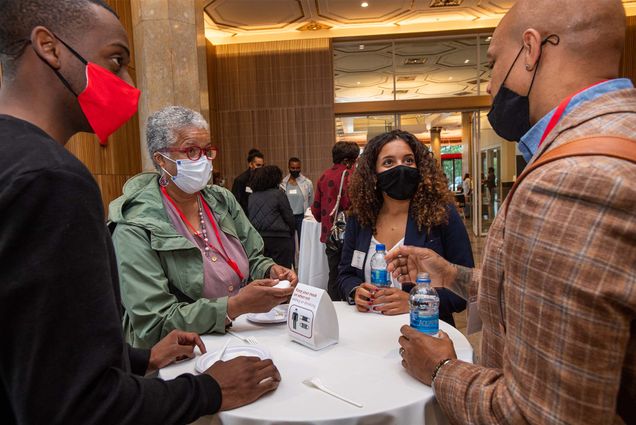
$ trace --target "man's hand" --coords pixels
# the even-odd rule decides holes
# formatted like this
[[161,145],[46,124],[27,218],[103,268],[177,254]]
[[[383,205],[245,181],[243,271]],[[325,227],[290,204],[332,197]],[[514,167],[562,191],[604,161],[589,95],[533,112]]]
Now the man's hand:
[[217,361],[205,372],[214,378],[221,388],[222,396],[221,411],[230,410],[253,402],[268,392],[275,390],[282,378],[271,359],[263,360],[256,357],[247,357],[241,356],[228,361]]
[[415,378],[427,385],[431,386],[431,378],[435,368],[440,362],[446,359],[455,359],[457,358],[452,341],[445,332],[439,330],[439,338],[432,337],[405,325],[400,330],[402,334],[398,341],[401,347],[400,352],[403,359],[402,366]]
[[380,312],[385,315],[395,315],[408,313],[410,309],[409,304],[409,293],[406,292],[398,288],[391,287],[389,288],[380,288],[375,294],[373,303],[375,311]]
[[228,316],[233,320],[241,314],[250,313],[260,313],[267,312],[276,306],[288,300],[294,290],[294,287],[286,288],[273,288],[278,282],[278,280],[270,279],[263,279],[254,281],[242,288],[236,296],[228,298],[227,311]]
[[401,282],[416,282],[418,272],[428,272],[430,276],[432,284],[436,287],[444,287],[448,288],[454,282],[457,275],[457,269],[449,262],[435,252],[427,248],[422,248],[410,246],[402,246],[397,249],[391,251],[384,257],[388,265],[387,270],[397,279]]
[[198,334],[179,330],[174,330],[152,347],[150,357],[148,368],[146,373],[151,373],[176,361],[194,357],[194,347],[198,346],[202,354],[206,352],[206,347]]
[[354,299],[357,310],[361,312],[368,312],[373,304],[374,295],[378,289],[375,285],[365,282],[356,288]]
[[296,286],[298,282],[297,276],[295,272],[285,267],[275,264],[270,268],[270,278],[274,279],[283,280],[288,280],[293,288]]

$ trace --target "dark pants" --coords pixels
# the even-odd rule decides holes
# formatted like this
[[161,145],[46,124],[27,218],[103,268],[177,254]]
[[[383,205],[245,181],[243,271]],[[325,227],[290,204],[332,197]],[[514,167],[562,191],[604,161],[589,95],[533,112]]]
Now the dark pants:
[[294,244],[294,240],[291,236],[283,237],[273,237],[263,236],[264,246],[264,255],[271,258],[279,265],[289,268],[291,268],[293,262],[295,245]]
[[329,270],[329,278],[328,280],[327,291],[333,302],[334,301],[340,301],[344,300],[341,292],[336,282],[338,274],[338,267],[341,257],[342,249],[335,251],[326,247],[326,254],[328,262]]
[[304,220],[304,214],[297,214],[299,215],[294,215],[295,223],[295,228],[298,239],[298,243],[300,244],[301,233],[303,220]]

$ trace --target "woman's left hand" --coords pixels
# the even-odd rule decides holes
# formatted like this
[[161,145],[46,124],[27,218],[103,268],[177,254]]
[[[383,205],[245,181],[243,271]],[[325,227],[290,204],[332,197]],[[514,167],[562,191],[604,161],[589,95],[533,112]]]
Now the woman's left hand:
[[374,310],[386,315],[395,315],[407,313],[409,312],[409,294],[398,288],[390,287],[392,288],[384,288],[380,289],[376,292],[373,300]]
[[270,278],[275,279],[284,280],[288,280],[294,288],[298,282],[298,279],[296,273],[290,269],[276,264],[274,264],[270,269]]

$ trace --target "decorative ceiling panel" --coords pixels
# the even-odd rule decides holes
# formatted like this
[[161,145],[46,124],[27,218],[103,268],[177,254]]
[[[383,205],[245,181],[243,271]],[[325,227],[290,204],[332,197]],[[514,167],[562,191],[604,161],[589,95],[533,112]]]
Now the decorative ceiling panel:
[[304,20],[306,16],[301,0],[278,0],[274,1],[252,0],[213,0],[205,7],[205,11],[219,29],[229,28],[241,31],[248,31],[279,30]]
[[314,3],[316,11],[317,17],[323,19],[333,22],[344,24],[375,23],[388,21],[396,19],[402,15],[410,13],[412,0],[372,1],[367,1],[368,7],[362,7],[360,0],[315,0]]
[[[431,0],[329,0],[206,0],[204,9],[207,16],[206,23],[206,36],[215,44],[321,37],[344,37],[398,33],[409,33],[446,30],[488,28],[495,27],[499,20],[514,4],[516,0],[463,0],[459,6],[431,7]],[[636,15],[636,0],[622,0],[629,15]],[[303,31],[298,28],[315,29]]]
[[[472,96],[484,93],[491,73],[484,67],[485,55],[488,45],[488,35],[453,38],[422,38],[407,40],[397,40],[391,43],[381,42],[377,46],[383,46],[381,51],[372,53],[353,49],[362,42],[334,43],[334,78],[336,90],[335,97],[336,102],[383,100],[388,95],[394,95],[394,85],[393,79],[395,75],[395,98],[400,99],[409,99],[454,96]],[[371,89],[373,83],[378,90],[374,93]],[[337,89],[350,89],[344,92]],[[381,70],[375,68],[382,64]],[[478,55],[481,63],[478,67]],[[479,56],[478,53],[478,36],[479,40]],[[392,51],[396,54],[391,57]],[[358,93],[361,97],[355,98]]]
[[336,72],[348,72],[371,71],[376,71],[388,67],[392,67],[393,61],[390,55],[378,53],[367,53],[365,52],[360,54],[354,54],[336,55],[334,59],[334,65]]

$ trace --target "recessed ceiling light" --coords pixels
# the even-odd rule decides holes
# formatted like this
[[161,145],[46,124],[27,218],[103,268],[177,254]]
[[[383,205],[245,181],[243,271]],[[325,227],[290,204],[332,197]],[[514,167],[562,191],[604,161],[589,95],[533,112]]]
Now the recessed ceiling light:
[[466,64],[467,64],[471,61],[468,59],[467,59],[463,62]]
[[450,76],[449,75],[448,80],[452,80],[453,78],[454,77]]
[[487,42],[491,41],[492,37],[490,36],[486,38],[485,41]]
[[369,6],[368,2],[362,2],[360,6],[364,8],[368,7]]
[[355,83],[358,85],[362,84],[358,81]]
[[365,46],[364,44],[360,44],[359,47],[360,50],[364,50]]

